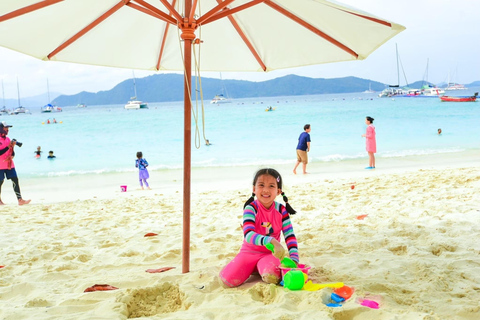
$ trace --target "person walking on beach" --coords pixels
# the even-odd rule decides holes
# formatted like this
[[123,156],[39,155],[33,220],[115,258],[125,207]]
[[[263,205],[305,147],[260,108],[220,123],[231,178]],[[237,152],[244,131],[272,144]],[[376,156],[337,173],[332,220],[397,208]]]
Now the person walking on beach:
[[[290,258],[298,265],[299,259],[297,242],[289,216],[297,212],[288,204],[288,200],[282,190],[283,181],[281,176],[275,169],[265,168],[256,172],[253,182],[253,193],[244,205],[243,220],[243,229],[244,239],[240,251],[233,260],[224,267],[220,273],[220,279],[227,287],[236,287],[242,284],[257,270],[264,282],[277,284],[281,281],[280,261],[285,255],[285,250],[280,241],[281,232],[283,233]],[[276,197],[281,194],[286,202],[285,206],[275,201]],[[267,244],[273,244],[273,253],[266,248]]]
[[137,152],[136,156],[137,156],[136,164],[135,166],[140,169],[139,170],[139,179],[140,185],[143,191],[144,188],[143,183],[149,189],[151,189],[148,184],[147,180],[149,177],[149,173],[147,169],[148,165],[148,164],[147,160],[143,158],[143,153],[141,152]]
[[364,169],[372,170],[370,169],[375,169],[375,158],[374,153],[376,153],[376,135],[375,128],[373,125],[374,118],[367,116],[365,122],[367,125],[366,133],[361,136],[366,138],[366,151],[368,152],[369,158],[369,166]]
[[[26,200],[22,199],[20,190],[19,183],[13,160],[15,154],[14,150],[14,146],[17,145],[17,140],[11,140],[7,136],[9,132],[9,128],[13,126],[7,124],[4,120],[0,124],[0,194],[1,196],[1,188],[3,184],[5,178],[12,180],[13,188],[17,198],[19,205],[24,205],[30,203],[31,200]],[[2,201],[0,196],[0,205],[5,205]],[[19,142],[18,144],[20,146],[22,145]]]
[[297,157],[297,162],[293,170],[293,173],[296,174],[296,170],[300,163],[302,163],[303,174],[307,174],[306,169],[308,162],[308,157],[307,152],[311,151],[310,150],[310,141],[311,143],[309,131],[310,133],[311,129],[311,128],[310,124],[306,124],[304,127],[304,132],[301,133],[298,140],[298,144],[296,149]]

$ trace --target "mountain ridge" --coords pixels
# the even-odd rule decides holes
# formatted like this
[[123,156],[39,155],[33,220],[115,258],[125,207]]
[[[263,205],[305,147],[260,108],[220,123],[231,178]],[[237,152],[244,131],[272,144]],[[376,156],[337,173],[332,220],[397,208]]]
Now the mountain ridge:
[[[223,94],[233,99],[282,96],[297,96],[306,95],[363,92],[370,88],[376,92],[380,92],[389,85],[380,82],[351,76],[339,78],[313,78],[291,74],[274,79],[258,82],[243,80],[222,79],[201,77],[203,99],[208,101],[218,94]],[[183,100],[183,74],[158,74],[136,79],[137,99],[148,102],[170,102]],[[134,85],[133,78],[118,83],[113,89],[94,92],[83,91],[73,95],[51,94],[54,98],[51,103],[61,107],[74,106],[79,104],[96,105],[124,104],[134,96]],[[41,107],[46,104],[44,94],[39,96],[22,98],[21,102],[24,107],[31,108]],[[200,94],[200,90],[195,85],[196,78],[192,77],[192,98],[195,98],[195,93]],[[5,99],[8,108],[17,107],[18,103],[16,99]],[[410,88],[419,88],[426,82],[422,81],[417,81],[409,85]],[[480,80],[465,86],[480,86]]]

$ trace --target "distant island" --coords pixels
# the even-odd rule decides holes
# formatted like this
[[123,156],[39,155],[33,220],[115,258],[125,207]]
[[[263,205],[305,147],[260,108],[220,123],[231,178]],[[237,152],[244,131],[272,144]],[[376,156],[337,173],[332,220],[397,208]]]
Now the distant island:
[[[294,96],[324,94],[363,92],[370,89],[379,93],[389,85],[380,82],[354,77],[334,78],[330,79],[320,78],[312,78],[294,75],[288,75],[283,77],[261,82],[238,80],[222,80],[214,78],[202,78],[202,88],[204,101],[209,101],[218,93],[233,99],[282,96]],[[183,74],[158,74],[136,79],[136,87],[138,99],[147,102],[166,102],[183,100]],[[129,79],[117,84],[112,90],[95,92],[82,92],[72,95],[59,95],[51,102],[61,107],[75,106],[79,104],[96,105],[125,104],[134,95],[133,84],[133,79]],[[409,88],[420,88],[426,82],[419,81],[409,84]],[[467,86],[479,86],[480,82],[477,81]],[[196,79],[192,79],[193,86]],[[195,98],[194,92],[191,97]],[[39,103],[38,107],[44,105]]]

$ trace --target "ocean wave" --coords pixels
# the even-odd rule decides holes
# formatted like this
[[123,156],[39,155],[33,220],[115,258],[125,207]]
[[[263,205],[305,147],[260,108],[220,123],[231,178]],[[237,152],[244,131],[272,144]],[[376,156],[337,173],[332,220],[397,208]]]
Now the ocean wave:
[[[259,158],[253,159],[224,159],[220,160],[216,158],[212,158],[201,161],[192,162],[192,169],[196,169],[218,167],[237,167],[260,166],[270,166],[294,164],[296,160],[294,157],[287,159],[278,159]],[[105,168],[93,170],[71,170],[52,172],[22,172],[22,177],[30,178],[39,177],[56,177],[82,175],[111,174],[122,173],[130,173],[135,174],[139,169],[130,166],[122,168]],[[447,153],[456,153],[466,151],[466,148],[451,147],[453,148],[435,149],[419,149],[397,150],[381,152],[375,155],[379,158],[398,158],[410,156],[418,156]],[[352,155],[338,153],[312,158],[311,162],[336,162],[349,161],[367,158],[367,152],[363,153],[351,154]],[[182,170],[184,163],[171,165],[163,164],[148,167],[150,172],[159,172],[167,170]]]
[[447,153],[456,153],[466,151],[466,149],[465,148],[461,148],[451,147],[453,148],[437,149],[424,149],[416,150],[418,149],[404,150],[400,150],[384,152],[379,154],[380,157],[387,158],[399,157],[414,156],[427,155]]

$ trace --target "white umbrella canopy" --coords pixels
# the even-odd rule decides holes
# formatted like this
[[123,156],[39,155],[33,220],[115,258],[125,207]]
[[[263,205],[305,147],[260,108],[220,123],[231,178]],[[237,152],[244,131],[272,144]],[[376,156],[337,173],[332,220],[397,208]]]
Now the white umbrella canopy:
[[[197,25],[196,37],[200,39],[201,57],[200,66],[202,71],[263,71],[333,62],[364,59],[387,40],[403,30],[403,26],[385,21],[370,14],[331,1],[313,0],[285,0],[265,1],[229,0],[230,5],[216,15],[224,16],[216,20],[214,15],[203,20],[207,13],[218,6],[219,0],[199,0],[195,10]],[[183,17],[184,5],[183,0],[175,1],[174,6],[180,17],[169,15],[169,9],[162,3],[172,3],[172,0],[131,0],[63,0],[15,0],[0,3],[0,45],[44,60],[61,61],[95,65],[148,70],[184,70],[177,19]],[[240,12],[234,8],[255,4]],[[230,19],[225,16],[228,11],[233,12]],[[290,14],[299,20],[289,18]]]
[[191,115],[191,96],[192,46],[201,71],[264,71],[342,61],[362,60],[384,43],[406,28],[334,1],[317,0],[42,0],[0,1],[0,46],[30,55],[43,60],[58,61],[134,69],[176,71],[183,70],[185,75],[184,92],[184,159],[182,269],[184,273],[189,271],[190,228]]

